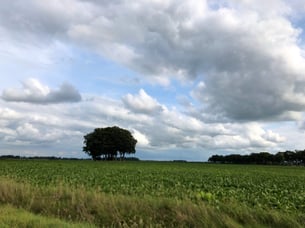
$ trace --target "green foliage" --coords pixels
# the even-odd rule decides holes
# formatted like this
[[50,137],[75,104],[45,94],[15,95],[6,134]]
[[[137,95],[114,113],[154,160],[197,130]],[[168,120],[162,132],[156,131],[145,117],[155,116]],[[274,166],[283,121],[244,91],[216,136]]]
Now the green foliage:
[[36,215],[27,211],[23,209],[15,208],[11,206],[5,205],[0,205],[0,227],[3,228],[11,228],[30,227],[32,228],[51,227],[78,228],[87,228],[91,227],[91,228],[95,227],[95,226],[87,224],[77,224],[69,222],[54,218],[46,217],[47,216]]
[[295,150],[297,151],[291,151],[279,152],[275,154],[271,154],[267,152],[253,153],[249,155],[232,154],[226,155],[213,155],[209,158],[209,162],[220,163],[241,164],[273,164],[277,165],[281,164],[292,165],[305,165],[305,150],[299,151]]
[[137,142],[128,130],[124,129],[114,126],[115,127],[97,128],[92,132],[84,136],[84,145],[83,150],[95,160],[99,160],[103,156],[104,159],[110,160],[114,160],[117,156],[118,152],[122,159],[126,153],[135,153],[135,146]]
[[144,162],[113,162],[97,163],[89,161],[43,161],[27,160],[15,161],[0,161],[0,175],[21,182],[29,183],[38,187],[64,185],[75,188],[82,187],[89,190],[115,195],[122,195],[142,197],[159,197],[177,200],[190,200],[195,203],[202,201],[216,206],[220,203],[227,202],[238,202],[254,208],[271,209],[292,213],[297,212],[305,213],[305,167],[275,166],[218,165],[194,163]]
[[[82,188],[76,188],[61,185],[53,186],[36,187],[26,183],[18,183],[11,180],[0,179],[0,227],[80,227],[77,223],[82,223],[81,227],[86,227],[88,223],[93,226],[102,227],[209,227],[288,227],[304,227],[305,223],[304,214],[286,213],[274,210],[249,207],[243,204],[236,202],[230,202],[220,203],[216,206],[200,200],[196,204],[189,200],[179,200],[147,196],[143,197],[106,194]],[[211,193],[200,193],[200,197],[208,199],[213,197]],[[11,206],[1,206],[1,203],[11,204]],[[19,209],[18,210],[12,209],[12,206]],[[64,220],[69,221],[69,224],[62,221]],[[54,217],[58,218],[56,221]]]

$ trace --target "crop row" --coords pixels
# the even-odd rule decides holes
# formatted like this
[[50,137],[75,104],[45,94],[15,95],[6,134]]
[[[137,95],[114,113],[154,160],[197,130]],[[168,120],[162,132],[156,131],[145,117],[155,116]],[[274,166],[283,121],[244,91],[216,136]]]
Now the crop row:
[[82,161],[56,161],[9,160],[5,161],[0,161],[0,177],[13,179],[19,182],[27,182],[39,188],[43,188],[47,186],[56,186],[62,184],[74,187],[84,187],[89,190],[115,194],[129,195],[141,197],[157,197],[170,198],[178,200],[206,201],[213,204],[235,201],[254,207],[287,211],[296,211],[305,213],[305,167],[263,166],[229,165],[217,165],[194,163],[145,162],[104,162]]

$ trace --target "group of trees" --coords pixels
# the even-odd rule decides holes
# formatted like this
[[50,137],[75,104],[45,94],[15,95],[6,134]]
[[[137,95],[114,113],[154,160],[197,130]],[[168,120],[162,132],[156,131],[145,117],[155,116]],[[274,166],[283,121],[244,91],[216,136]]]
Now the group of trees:
[[[113,126],[114,127],[98,128],[94,129],[94,131],[84,136],[84,144],[83,151],[93,158],[93,160],[131,160],[136,161],[140,159],[134,157],[125,157],[126,154],[135,154],[136,151],[135,148],[137,141],[128,130]],[[26,157],[11,155],[0,155],[0,160],[9,159],[36,159],[59,160],[65,160],[78,159],[76,158],[66,158],[51,156],[42,156]]]
[[[83,151],[93,158],[93,160],[110,160],[125,159],[125,154],[133,154],[136,152],[135,148],[137,141],[128,130],[113,126],[114,127],[98,128],[94,129],[94,131],[84,136],[84,144]],[[228,155],[215,155],[211,156],[208,160],[209,162],[218,163],[241,164],[284,164],[305,165],[305,150],[297,151],[291,151],[279,152],[275,154],[271,154],[267,152],[253,153],[249,155],[232,154]]]
[[133,154],[136,152],[135,147],[137,141],[128,130],[120,128],[116,126],[112,126],[114,127],[97,128],[92,132],[84,136],[84,142],[85,146],[83,147],[83,151],[84,151],[95,160],[110,160],[125,159],[125,154]]
[[305,150],[301,150],[303,151],[291,151],[279,152],[275,154],[271,154],[267,152],[255,153],[248,155],[233,154],[227,155],[214,155],[209,158],[208,162],[221,163],[243,164],[286,164],[301,165],[305,165]]

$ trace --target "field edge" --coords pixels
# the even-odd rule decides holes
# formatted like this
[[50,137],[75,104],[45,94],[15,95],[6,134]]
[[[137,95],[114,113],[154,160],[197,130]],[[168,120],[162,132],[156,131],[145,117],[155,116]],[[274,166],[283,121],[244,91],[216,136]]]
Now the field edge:
[[0,184],[0,204],[10,205],[16,208],[21,208],[28,213],[46,217],[55,218],[76,223],[85,223],[100,226],[118,226],[122,227],[139,226],[145,227],[149,226],[184,227],[292,227],[305,227],[305,221],[304,215],[282,213],[274,210],[259,210],[251,208],[236,202],[228,202],[224,204],[213,205],[206,202],[200,202],[196,203],[186,200],[177,200],[152,197],[138,198],[134,196],[114,195],[89,191],[84,188],[77,189],[67,186],[45,187],[41,188],[30,185],[31,184],[18,183],[13,180],[2,178]]

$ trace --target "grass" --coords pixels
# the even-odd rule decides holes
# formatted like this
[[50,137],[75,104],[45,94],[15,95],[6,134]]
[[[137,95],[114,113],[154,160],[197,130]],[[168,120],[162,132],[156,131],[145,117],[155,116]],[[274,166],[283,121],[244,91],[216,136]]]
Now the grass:
[[14,206],[8,205],[0,205],[0,227],[3,228],[31,228],[52,227],[75,228],[90,228],[95,226],[83,223],[75,223],[59,220],[61,219],[49,217],[34,214],[23,209],[12,207]]

